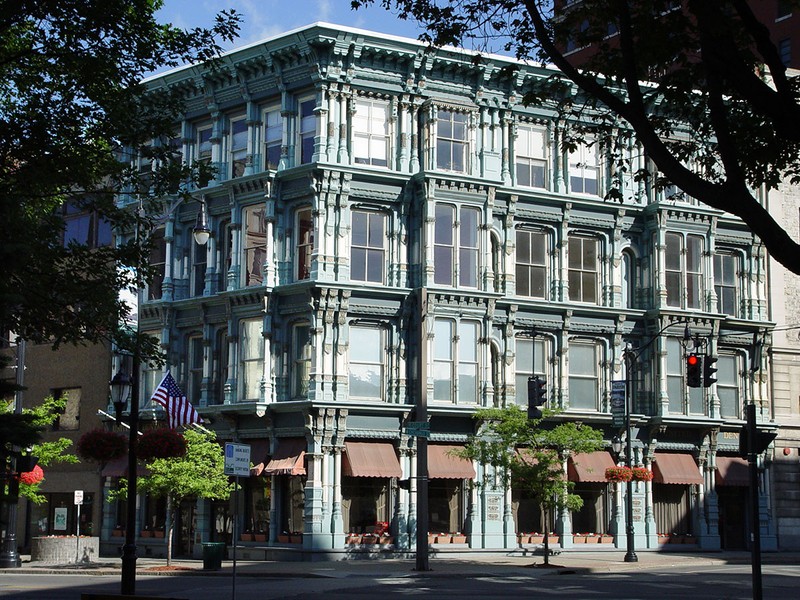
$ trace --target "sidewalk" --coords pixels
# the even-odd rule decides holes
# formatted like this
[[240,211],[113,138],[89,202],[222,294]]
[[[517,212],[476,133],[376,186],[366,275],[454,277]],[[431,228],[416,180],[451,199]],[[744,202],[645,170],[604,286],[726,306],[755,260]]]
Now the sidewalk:
[[[638,561],[629,563],[624,562],[625,550],[594,552],[588,551],[566,552],[550,557],[550,568],[543,567],[544,558],[541,554],[503,553],[461,553],[453,555],[431,557],[429,561],[430,572],[415,572],[415,559],[350,560],[317,562],[237,561],[237,576],[290,578],[305,577],[375,577],[456,576],[460,577],[531,575],[533,570],[540,574],[561,574],[581,572],[614,572],[688,566],[736,564],[750,564],[750,552],[696,552],[688,553],[645,551],[637,553]],[[166,560],[143,557],[137,560],[137,576],[179,576],[183,575],[232,576],[233,562],[225,559],[220,570],[203,570],[203,560],[173,560],[171,568],[166,568]],[[121,561],[113,558],[87,563],[59,565],[30,562],[30,557],[23,556],[23,565],[13,573],[32,573],[120,575]],[[762,564],[798,564],[800,554],[776,552],[762,554]]]

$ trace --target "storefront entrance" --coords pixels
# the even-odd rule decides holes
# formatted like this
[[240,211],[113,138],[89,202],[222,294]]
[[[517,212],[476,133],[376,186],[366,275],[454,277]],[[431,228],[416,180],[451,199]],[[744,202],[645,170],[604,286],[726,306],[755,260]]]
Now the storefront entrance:
[[747,488],[734,486],[721,486],[717,488],[719,508],[719,530],[721,541],[721,549],[726,550],[743,550],[747,548],[746,539],[746,533],[748,529],[748,510]]

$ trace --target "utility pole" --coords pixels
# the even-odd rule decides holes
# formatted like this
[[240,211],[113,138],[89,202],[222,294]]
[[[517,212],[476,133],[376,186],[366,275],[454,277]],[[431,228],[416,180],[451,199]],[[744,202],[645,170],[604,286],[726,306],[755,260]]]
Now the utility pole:
[[[430,570],[429,559],[428,530],[429,526],[428,505],[428,438],[424,436],[416,437],[417,443],[417,484],[416,561],[415,570],[421,572]],[[418,396],[416,410],[416,421],[423,423],[428,423],[427,401],[427,291],[424,287],[420,287],[417,292],[418,312]]]

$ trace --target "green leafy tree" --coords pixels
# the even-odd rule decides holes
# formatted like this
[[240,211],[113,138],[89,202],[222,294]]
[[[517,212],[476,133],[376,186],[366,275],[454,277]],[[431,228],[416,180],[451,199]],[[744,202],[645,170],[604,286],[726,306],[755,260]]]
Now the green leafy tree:
[[156,459],[146,463],[148,474],[138,480],[138,490],[154,497],[167,498],[167,519],[166,528],[167,550],[167,564],[171,565],[173,531],[177,512],[183,500],[191,498],[204,498],[214,500],[223,500],[229,497],[235,486],[224,473],[224,453],[222,448],[216,441],[216,437],[213,433],[195,429],[187,429],[184,434],[187,444],[186,455],[176,458]]
[[[546,410],[542,419],[529,419],[525,411],[514,405],[504,408],[480,409],[474,417],[480,422],[479,432],[460,453],[463,457],[494,467],[502,479],[504,486],[527,492],[538,501],[544,513],[545,523],[549,523],[551,515],[565,510],[578,511],[584,503],[579,496],[571,492],[574,484],[568,481],[563,469],[563,461],[567,453],[577,454],[595,451],[603,447],[602,432],[580,423],[554,421],[552,412]],[[549,546],[545,534],[545,563],[549,562]]]
[[[800,182],[800,78],[786,69],[775,41],[752,8],[756,3],[745,0],[584,0],[577,2],[535,0],[351,0],[353,8],[374,3],[395,11],[400,18],[418,20],[425,32],[419,37],[437,46],[451,44],[506,51],[523,60],[554,64],[563,75],[555,74],[542,86],[533,83],[524,91],[524,102],[550,104],[567,123],[593,123],[592,134],[600,139],[618,174],[626,171],[658,188],[674,183],[685,194],[740,217],[764,244],[773,257],[792,272],[800,274],[800,245],[769,212],[756,190],[774,190],[782,181]],[[624,153],[633,134],[657,169],[635,167]],[[584,128],[561,132],[566,149],[588,133]],[[492,73],[494,77],[513,79],[513,68]],[[622,199],[623,190],[619,187],[609,191],[608,199]],[[782,4],[798,9],[800,1],[788,0]]]
[[[73,464],[79,462],[77,456],[68,452],[73,442],[67,438],[43,441],[41,433],[45,428],[51,426],[66,407],[66,399],[57,399],[51,396],[44,399],[42,403],[35,407],[24,409],[20,415],[12,412],[8,403],[0,401],[0,437],[3,452],[7,454],[17,448],[30,449],[27,453],[37,457],[39,466],[46,467],[56,463]],[[38,504],[43,503],[46,499],[38,492],[44,480],[35,483],[31,484],[19,481],[18,495],[28,499]],[[6,486],[4,492],[13,496],[17,495]]]
[[[180,92],[162,91],[145,92],[141,79],[152,71],[213,59],[219,52],[218,40],[230,40],[237,36],[239,17],[234,11],[220,12],[211,28],[183,29],[157,22],[155,15],[163,0],[24,0],[4,4],[0,22],[0,213],[0,261],[4,271],[0,283],[0,324],[25,339],[54,345],[114,339],[120,318],[130,309],[120,298],[120,290],[142,284],[149,274],[145,268],[132,271],[117,267],[146,265],[150,242],[148,235],[134,237],[127,243],[97,246],[89,236],[65,234],[64,212],[67,205],[96,214],[93,227],[105,221],[118,230],[148,230],[152,223],[145,221],[154,210],[132,211],[115,205],[117,193],[124,191],[143,204],[170,192],[172,203],[187,195],[190,188],[208,177],[208,170],[176,160],[166,141],[176,135],[175,125],[182,106]],[[132,166],[128,152],[140,153],[159,167],[146,178]]]

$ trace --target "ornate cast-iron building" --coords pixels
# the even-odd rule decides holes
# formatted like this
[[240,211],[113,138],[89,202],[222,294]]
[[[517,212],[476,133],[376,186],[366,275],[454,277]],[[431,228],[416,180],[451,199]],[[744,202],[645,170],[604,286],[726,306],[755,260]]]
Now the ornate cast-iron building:
[[[770,340],[765,254],[761,244],[738,219],[686,197],[674,188],[659,190],[630,176],[635,169],[652,167],[633,142],[627,150],[630,170],[616,170],[603,137],[564,145],[564,132],[576,124],[547,106],[524,106],[524,93],[558,72],[497,57],[428,47],[416,41],[326,24],[315,24],[230,52],[214,72],[190,66],[148,79],[151,89],[183,90],[186,112],[171,143],[185,160],[208,160],[219,173],[197,196],[206,202],[213,234],[206,247],[191,242],[199,203],[183,204],[168,216],[152,259],[161,273],[140,304],[140,330],[160,338],[173,374],[222,440],[251,444],[253,468],[236,511],[227,503],[185,503],[179,522],[178,552],[197,555],[199,541],[231,540],[231,519],[238,512],[247,557],[265,557],[302,549],[306,558],[378,549],[413,550],[416,521],[416,438],[407,434],[424,379],[430,420],[429,518],[432,541],[476,549],[505,549],[536,542],[535,532],[555,531],[563,548],[588,542],[625,545],[623,486],[605,481],[605,468],[618,462],[610,443],[620,433],[611,416],[611,382],[630,377],[634,390],[632,418],[634,462],[654,470],[654,481],[634,484],[633,510],[637,550],[684,542],[683,548],[745,548],[747,482],[737,452],[744,402],[756,402],[760,421],[771,422],[766,355],[754,341]],[[550,407],[604,431],[609,449],[586,456],[564,456],[564,470],[586,502],[581,512],[556,515],[546,524],[535,500],[501,486],[492,468],[457,459],[449,452],[474,434],[476,408],[527,403],[526,380],[532,373],[546,377]],[[718,382],[708,388],[687,388],[683,353],[697,341],[719,360]],[[765,550],[777,546],[769,495],[770,462],[761,472],[761,534]],[[150,499],[141,503],[141,522],[157,528],[163,509]],[[143,400],[149,398],[162,373],[154,368],[142,372]],[[627,375],[623,355],[627,347],[638,357]],[[603,199],[612,184],[622,191],[621,202]],[[152,165],[131,157],[144,172]]]

